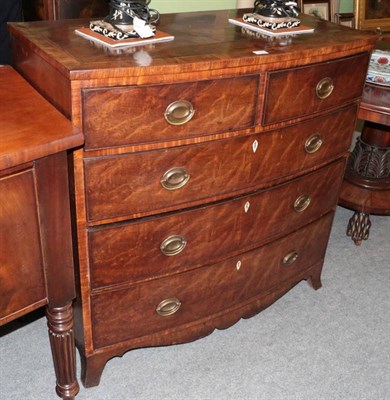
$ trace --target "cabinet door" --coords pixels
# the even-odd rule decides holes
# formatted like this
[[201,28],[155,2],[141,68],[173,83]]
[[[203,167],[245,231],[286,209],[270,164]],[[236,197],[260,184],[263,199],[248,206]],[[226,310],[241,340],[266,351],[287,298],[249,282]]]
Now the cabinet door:
[[38,218],[36,190],[35,190],[33,170],[29,169],[0,178],[0,325],[41,306],[46,303],[45,285]]

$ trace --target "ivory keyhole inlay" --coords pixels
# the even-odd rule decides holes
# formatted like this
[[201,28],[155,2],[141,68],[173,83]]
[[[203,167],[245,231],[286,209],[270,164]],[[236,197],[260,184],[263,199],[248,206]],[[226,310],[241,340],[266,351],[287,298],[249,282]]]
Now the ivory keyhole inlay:
[[252,147],[254,154],[257,150],[258,148],[258,144],[259,145],[257,140],[253,140],[255,141],[252,143]]
[[242,264],[240,260],[236,263],[236,267],[237,271],[240,270],[241,266],[241,264]]
[[251,202],[247,201],[244,206],[245,213],[247,213],[250,207],[250,203]]

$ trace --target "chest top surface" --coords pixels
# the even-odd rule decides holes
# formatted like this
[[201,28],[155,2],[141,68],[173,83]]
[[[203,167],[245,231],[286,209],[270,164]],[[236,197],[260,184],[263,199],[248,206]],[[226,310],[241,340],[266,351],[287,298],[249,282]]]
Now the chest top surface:
[[[317,57],[319,61],[371,50],[375,36],[337,25],[305,15],[300,16],[303,25],[314,28],[314,33],[294,35],[282,38],[244,32],[241,28],[228,22],[229,18],[241,17],[243,10],[223,10],[216,11],[174,14],[163,14],[157,29],[174,36],[174,40],[169,42],[112,50],[90,41],[75,34],[75,29],[88,26],[90,20],[40,21],[41,22],[11,24],[10,29],[15,40],[19,40],[28,46],[56,68],[59,72],[73,80],[99,78],[112,78],[127,75],[139,76],[145,74],[171,74],[245,67],[246,71],[266,69],[269,64],[279,63],[279,68],[310,63],[313,57]],[[253,54],[257,50],[265,50],[268,54],[263,55]]]

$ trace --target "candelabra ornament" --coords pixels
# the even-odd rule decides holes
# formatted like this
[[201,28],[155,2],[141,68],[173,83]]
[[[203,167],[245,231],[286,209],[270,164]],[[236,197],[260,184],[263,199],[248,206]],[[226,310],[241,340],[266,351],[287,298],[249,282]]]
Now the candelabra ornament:
[[110,0],[109,7],[109,14],[102,20],[90,22],[90,29],[94,32],[101,34],[113,40],[119,40],[133,38],[149,38],[154,36],[156,31],[156,25],[160,17],[159,11],[149,8],[150,0]]
[[292,1],[274,0],[256,0],[254,3],[254,7],[253,12],[244,14],[243,19],[246,23],[250,23],[266,29],[273,30],[295,28],[300,27],[300,20],[297,18],[299,14],[299,9],[296,2]]

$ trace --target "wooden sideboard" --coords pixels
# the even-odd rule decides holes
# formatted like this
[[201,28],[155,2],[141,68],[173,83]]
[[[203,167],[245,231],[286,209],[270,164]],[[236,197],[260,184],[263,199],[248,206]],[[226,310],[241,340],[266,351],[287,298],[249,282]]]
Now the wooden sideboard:
[[[111,50],[77,36],[74,31],[89,22],[78,20],[49,23],[13,24],[11,28],[16,66],[51,102],[84,131],[85,147],[74,152],[73,170],[75,219],[77,226],[78,275],[80,281],[76,311],[76,341],[82,357],[82,379],[85,386],[98,385],[106,361],[134,348],[187,342],[204,336],[257,313],[277,300],[301,280],[308,280],[316,290],[321,286],[320,275],[366,74],[370,54],[375,38],[367,34],[302,15],[303,24],[314,27],[315,33],[281,38],[258,35],[228,23],[228,19],[241,14],[239,10],[163,15],[158,29],[176,36],[173,42]],[[267,54],[254,54],[263,49]]]
[[3,66],[0,71],[0,176],[0,326],[1,326],[38,308],[46,305],[50,341],[57,381],[56,390],[58,395],[64,399],[72,399],[77,393],[79,388],[76,377],[72,302],[75,297],[75,292],[68,184],[68,173],[67,150],[83,143],[82,133],[73,127],[71,123],[43,98],[21,77],[11,67]]

